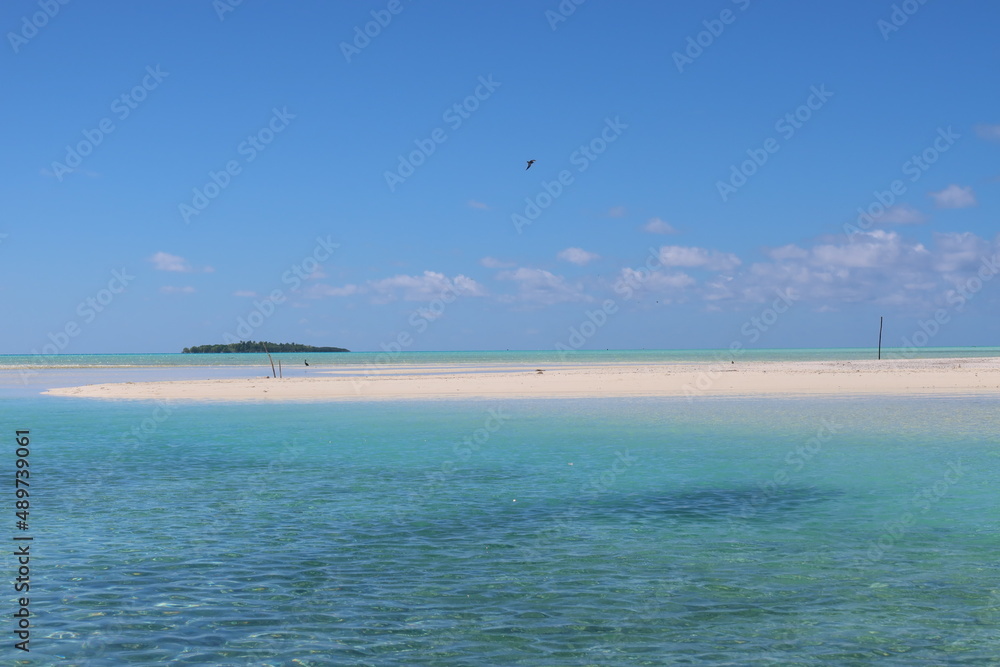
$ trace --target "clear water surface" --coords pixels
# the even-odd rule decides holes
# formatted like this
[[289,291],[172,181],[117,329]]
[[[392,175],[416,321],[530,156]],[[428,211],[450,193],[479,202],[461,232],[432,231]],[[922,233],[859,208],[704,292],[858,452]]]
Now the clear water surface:
[[998,397],[674,399],[242,404],[127,402],[10,395],[0,402],[0,428],[31,430],[32,650],[20,664],[101,665],[462,665],[865,664],[908,665],[989,664],[1000,655],[1000,450]]

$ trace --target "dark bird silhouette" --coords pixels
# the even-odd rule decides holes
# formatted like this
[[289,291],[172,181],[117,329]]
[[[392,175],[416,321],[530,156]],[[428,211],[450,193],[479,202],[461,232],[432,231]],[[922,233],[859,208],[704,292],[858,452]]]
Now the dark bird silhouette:
[[308,361],[306,360],[304,360],[305,366],[309,366]]
[[531,168],[530,167],[537,161],[533,159],[527,161],[527,165],[526,170]]

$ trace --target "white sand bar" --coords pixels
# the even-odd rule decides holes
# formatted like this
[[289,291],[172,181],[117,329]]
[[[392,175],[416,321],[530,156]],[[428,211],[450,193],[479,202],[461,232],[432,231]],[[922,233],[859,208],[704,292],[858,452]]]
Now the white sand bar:
[[310,401],[493,398],[562,398],[583,397],[751,395],[978,394],[1000,393],[1000,358],[956,358],[948,359],[846,361],[620,364],[543,364],[540,370],[523,364],[426,366],[386,365],[374,370],[370,367],[317,368],[309,377],[230,379],[99,384],[48,390],[49,395],[110,399],[141,399],[243,401]]

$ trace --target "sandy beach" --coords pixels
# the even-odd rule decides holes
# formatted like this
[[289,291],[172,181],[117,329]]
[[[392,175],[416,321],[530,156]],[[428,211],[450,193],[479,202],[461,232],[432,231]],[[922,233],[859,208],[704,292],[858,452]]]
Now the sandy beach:
[[638,397],[643,396],[698,397],[752,395],[824,395],[989,394],[1000,391],[1000,358],[953,358],[915,360],[774,362],[551,365],[537,368],[522,365],[356,366],[316,369],[310,377],[272,378],[261,375],[253,378],[99,384],[49,389],[48,395],[106,399],[152,399],[212,401],[312,401],[500,398]]

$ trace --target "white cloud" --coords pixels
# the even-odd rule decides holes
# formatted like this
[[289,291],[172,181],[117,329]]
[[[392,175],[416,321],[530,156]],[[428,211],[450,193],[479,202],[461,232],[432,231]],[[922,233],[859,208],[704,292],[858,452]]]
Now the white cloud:
[[329,297],[338,297],[351,296],[359,293],[360,289],[357,285],[352,284],[348,284],[341,287],[335,287],[328,285],[320,284],[316,284],[311,286],[306,290],[305,295],[312,298]]
[[[160,251],[156,253],[147,259],[153,264],[155,270],[173,272],[192,273],[198,271],[190,265],[188,261],[181,257]],[[209,273],[215,270],[210,267],[205,267],[200,271]]]
[[891,265],[906,251],[914,252],[924,247],[919,245],[905,249],[901,238],[897,233],[880,230],[873,231],[856,237],[854,242],[837,244],[821,244],[812,248],[811,255],[812,264],[816,266],[831,267],[873,268]]
[[802,259],[808,256],[809,252],[792,244],[787,245],[767,251],[767,255],[773,259],[777,260],[796,259]]
[[1000,124],[980,124],[975,127],[977,135],[983,139],[992,140],[1000,140]]
[[[562,302],[585,301],[591,300],[580,287],[568,284],[564,278],[544,270],[521,267],[514,271],[503,271],[496,277],[501,280],[508,280],[516,283],[519,289],[517,300],[545,305],[549,305]],[[501,300],[515,300],[508,297]]]
[[439,297],[443,294],[451,293],[466,296],[482,296],[486,293],[484,288],[474,280],[463,275],[458,275],[453,278],[449,278],[439,272],[425,271],[421,276],[399,275],[375,281],[370,281],[367,285],[368,289],[386,300],[391,300],[398,298],[409,301],[428,301]]
[[722,253],[718,251],[695,247],[675,246],[662,246],[659,252],[659,259],[665,266],[696,267],[701,267],[711,270],[719,270],[724,271],[733,269],[739,266],[742,262],[737,256],[731,253]]
[[160,288],[160,292],[166,294],[188,294],[193,293],[196,291],[194,287],[188,286],[182,287],[168,286],[164,286]]
[[154,264],[154,269],[162,271],[181,272],[192,272],[193,270],[186,260],[181,257],[164,252],[157,252],[147,260]]
[[722,289],[702,292],[705,298],[731,299],[733,303],[764,302],[775,299],[775,291],[790,290],[812,309],[825,307],[839,309],[848,304],[861,302],[916,309],[948,306],[947,296],[954,287],[969,280],[982,268],[984,260],[994,257],[1000,247],[1000,236],[992,242],[972,234],[936,234],[930,248],[884,229],[855,234],[853,241],[826,241],[802,248],[792,244],[769,252],[771,261],[755,263],[739,274]]
[[[830,236],[805,244],[790,244],[764,250],[765,260],[745,265],[734,255],[702,248],[666,245],[657,251],[663,267],[650,272],[646,269],[622,268],[614,287],[617,294],[620,286],[653,295],[662,303],[699,301],[708,310],[745,309],[747,304],[768,304],[781,294],[788,294],[810,312],[845,311],[851,304],[865,303],[903,309],[909,312],[930,312],[931,308],[954,307],[948,298],[958,286],[966,285],[979,272],[1000,264],[1000,235],[991,240],[969,233],[934,234],[932,242],[925,245],[886,228],[854,233],[850,239]],[[722,269],[704,280],[688,275],[687,267],[699,269]]]
[[902,225],[913,224],[919,224],[926,221],[926,216],[914,207],[903,204],[890,207],[880,216],[874,218],[874,222],[884,224],[898,224]]
[[661,234],[665,235],[678,233],[677,230],[669,223],[659,218],[652,218],[641,228],[646,232],[656,234]]
[[659,295],[668,301],[673,300],[688,288],[696,284],[696,279],[683,272],[665,273],[661,271],[654,271],[650,272],[644,269],[637,270],[627,267],[622,269],[616,282],[616,286],[627,286],[637,291],[648,291]]
[[507,262],[491,257],[484,257],[478,262],[484,267],[493,269],[512,268],[516,266],[516,263],[512,262]]
[[581,266],[585,265],[590,262],[599,258],[598,254],[589,252],[577,247],[570,247],[557,253],[557,258]]
[[421,275],[399,275],[377,280],[371,280],[362,285],[348,284],[337,287],[320,283],[312,285],[304,292],[305,296],[312,298],[353,296],[363,294],[371,295],[373,303],[386,303],[399,299],[407,301],[429,301],[440,298],[445,295],[475,296],[479,297],[487,294],[485,288],[473,279],[463,275],[456,275],[452,279],[438,272],[426,271]]
[[[613,288],[618,299],[619,285],[630,285],[646,304],[650,296],[663,303],[697,303],[710,310],[746,310],[749,304],[769,304],[780,294],[792,294],[805,312],[847,311],[851,304],[866,303],[917,312],[949,306],[948,294],[974,277],[986,261],[999,264],[1000,236],[991,240],[969,233],[934,234],[927,246],[892,229],[878,228],[845,236],[833,236],[766,249],[757,262],[743,261],[734,254],[702,247],[664,246],[654,251],[662,264],[656,269],[625,268],[592,284],[585,279],[571,279],[543,269],[520,267],[488,256],[478,262],[488,268],[497,269],[494,300],[504,305],[542,307],[565,303],[584,303],[607,297]],[[416,275],[398,275],[357,284],[334,286],[316,284],[304,293],[311,297],[345,297],[362,294],[377,304],[398,300],[422,302],[421,307],[449,292],[488,297],[486,288],[467,276],[426,271]],[[583,259],[593,254],[576,247],[559,252],[560,260]],[[905,208],[893,215],[910,216],[913,211]]]
[[958,272],[975,270],[979,265],[983,257],[988,256],[991,251],[989,242],[971,233],[940,233],[935,235],[935,244],[939,249],[934,258],[934,269],[947,274]]
[[[853,234],[851,238],[833,236],[801,244],[790,244],[765,250],[763,261],[744,264],[733,254],[695,247],[665,246],[657,251],[663,266],[657,270],[624,268],[616,278],[615,293],[624,293],[623,286],[656,297],[661,303],[700,302],[704,308],[715,311],[746,309],[747,304],[769,304],[780,294],[789,294],[806,312],[846,311],[852,304],[865,303],[903,309],[911,313],[955,306],[948,298],[958,286],[965,285],[981,271],[1000,264],[1000,235],[991,240],[969,233],[935,234],[927,245],[888,229],[874,229]],[[688,267],[695,269],[720,269],[705,279],[688,275]]]
[[971,186],[963,187],[953,184],[938,192],[930,192],[929,195],[935,200],[935,205],[939,208],[965,208],[975,206],[977,202],[975,195]]

